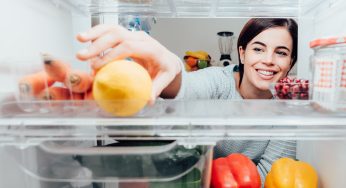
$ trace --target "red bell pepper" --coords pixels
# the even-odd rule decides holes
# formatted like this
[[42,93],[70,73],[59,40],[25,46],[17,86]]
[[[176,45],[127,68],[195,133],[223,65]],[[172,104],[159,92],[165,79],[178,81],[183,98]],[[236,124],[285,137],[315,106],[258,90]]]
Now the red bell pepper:
[[212,167],[212,175],[211,184],[212,188],[261,188],[261,180],[255,164],[249,158],[244,155],[235,153],[237,154],[232,154],[225,158],[220,158],[213,160]]

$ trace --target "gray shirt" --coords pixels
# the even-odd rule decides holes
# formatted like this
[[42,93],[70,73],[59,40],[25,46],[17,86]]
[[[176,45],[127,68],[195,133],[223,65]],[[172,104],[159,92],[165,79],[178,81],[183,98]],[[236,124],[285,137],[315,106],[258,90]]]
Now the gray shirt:
[[[182,73],[182,85],[176,99],[236,99],[238,100],[242,98],[236,89],[236,83],[233,74],[234,64],[226,67],[210,67],[197,71],[188,73],[184,71]],[[232,153],[240,153],[244,154],[253,160],[257,165],[258,170],[260,174],[263,187],[266,176],[270,169],[273,162],[279,158],[286,157],[295,158],[296,154],[296,141],[278,140],[231,140],[223,140],[218,142],[214,150],[214,158],[223,157],[227,156]]]

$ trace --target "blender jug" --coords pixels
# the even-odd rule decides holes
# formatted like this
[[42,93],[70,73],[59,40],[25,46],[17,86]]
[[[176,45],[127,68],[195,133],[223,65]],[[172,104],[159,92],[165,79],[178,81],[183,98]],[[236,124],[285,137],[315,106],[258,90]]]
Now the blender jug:
[[222,66],[227,66],[231,64],[232,63],[231,54],[233,43],[233,32],[232,32],[227,31],[217,32],[218,38],[219,49],[221,54],[219,65]]

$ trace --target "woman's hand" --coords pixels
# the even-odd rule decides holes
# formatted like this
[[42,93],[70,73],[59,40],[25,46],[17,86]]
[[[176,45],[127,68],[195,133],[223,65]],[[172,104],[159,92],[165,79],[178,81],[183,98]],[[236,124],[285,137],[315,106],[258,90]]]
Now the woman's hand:
[[177,94],[180,88],[180,75],[182,68],[179,58],[174,54],[168,50],[162,45],[143,31],[132,32],[118,25],[99,25],[86,32],[78,34],[77,39],[81,42],[91,42],[91,45],[86,49],[81,50],[77,54],[77,58],[83,61],[87,61],[91,62],[92,68],[97,69],[101,68],[104,64],[113,60],[128,58],[132,58],[136,62],[142,65],[149,73],[153,81],[153,87],[151,101],[152,102],[164,91],[164,96],[173,97]]

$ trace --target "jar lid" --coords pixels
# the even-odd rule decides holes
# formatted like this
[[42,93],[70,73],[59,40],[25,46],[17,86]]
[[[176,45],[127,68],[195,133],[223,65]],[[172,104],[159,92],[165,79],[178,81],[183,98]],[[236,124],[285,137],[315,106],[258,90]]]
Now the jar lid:
[[322,38],[316,39],[310,42],[310,48],[320,47],[325,46],[337,44],[344,43],[346,43],[346,37],[331,37],[329,38]]

